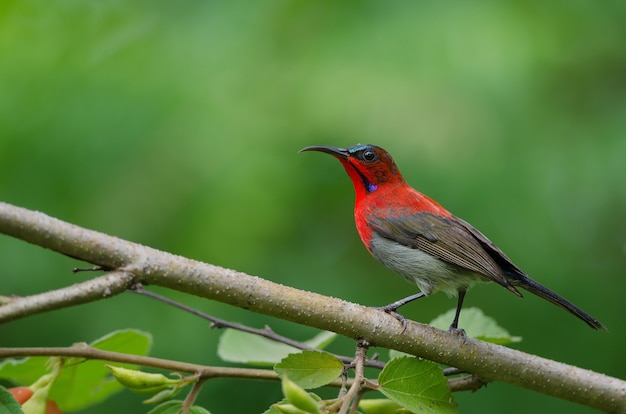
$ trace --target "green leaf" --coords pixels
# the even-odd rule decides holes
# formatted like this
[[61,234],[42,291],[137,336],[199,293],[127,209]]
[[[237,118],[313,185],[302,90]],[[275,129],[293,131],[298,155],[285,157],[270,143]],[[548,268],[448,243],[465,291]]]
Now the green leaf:
[[303,388],[310,389],[320,387],[329,383],[336,379],[343,371],[343,363],[334,356],[326,352],[318,351],[301,351],[303,352],[288,355],[279,363],[275,365],[274,370],[282,377],[286,374],[288,378]]
[[149,414],[177,414],[182,412],[183,402],[182,400],[172,400],[161,404],[155,407],[147,413]]
[[[80,360],[74,359],[75,365],[67,364],[62,373],[57,379],[49,397],[56,401],[62,411],[74,411],[98,403],[121,389],[120,385],[114,379],[105,365],[104,361],[90,360]],[[149,353],[152,343],[152,338],[150,333],[129,329],[115,331],[91,343],[92,347],[107,351],[144,356]],[[136,368],[136,366],[128,364],[117,364],[130,369]]]
[[265,411],[264,410],[263,414],[282,414],[280,410],[276,407],[276,404],[274,404]]
[[19,403],[15,399],[11,393],[4,387],[0,385],[0,414],[24,414]]
[[[61,373],[56,379],[51,389],[49,398],[55,400],[62,411],[75,411],[98,403],[122,389],[121,385],[115,381],[106,368],[104,361],[92,360],[86,360],[82,358],[67,358]],[[108,351],[139,355],[147,355],[151,347],[152,339],[149,333],[129,329],[115,331],[91,343],[92,347]],[[0,378],[8,380],[20,385],[28,385],[34,382],[39,378],[49,372],[48,365],[49,357],[33,357],[22,359],[11,359],[3,361],[0,365]],[[135,368],[135,366],[128,364],[117,364],[129,368]]]
[[[518,336],[511,336],[509,332],[497,324],[494,319],[485,315],[479,308],[471,307],[461,311],[459,323],[459,327],[465,330],[466,335],[481,340],[497,344],[506,344],[515,342],[519,342],[523,339]],[[439,316],[432,321],[430,325],[438,329],[447,330],[454,317],[456,310],[452,309],[447,312]]]
[[193,406],[189,408],[188,413],[191,414],[211,414],[209,411],[202,407],[198,406]]
[[46,365],[49,359],[46,357],[37,357],[35,358],[11,359],[6,359],[0,363],[0,379],[8,380],[19,385],[29,385],[34,382],[40,377],[49,372]]
[[275,404],[270,408],[275,410],[276,411],[271,411],[272,414],[276,413],[279,414],[313,414],[310,412],[304,411],[297,407],[292,404],[287,403],[285,404]]
[[395,350],[393,349],[389,349],[389,359],[397,358],[402,357],[413,357],[413,355],[400,351]]
[[447,384],[447,380],[438,365],[432,362],[412,357],[403,357],[393,359],[387,364],[380,374],[378,380],[380,386],[379,390],[387,397],[413,412],[440,414],[457,413],[457,405]]
[[300,350],[294,347],[281,343],[256,335],[231,329],[226,329],[221,336],[218,345],[217,355],[224,361],[249,364],[270,366],[278,362],[284,357],[290,353],[299,352]]
[[[178,414],[182,412],[183,404],[184,402],[181,400],[173,400],[161,404],[149,411],[148,414]],[[202,407],[196,406],[191,406],[188,411],[189,414],[211,414],[209,411]]]
[[183,389],[180,387],[171,387],[171,388],[163,390],[157,393],[151,397],[147,399],[142,402],[144,404],[160,404],[170,400],[179,393]]
[[[260,336],[232,329],[226,329],[221,336],[219,341],[217,354],[223,361],[243,363],[253,365],[270,366],[276,364],[289,354],[301,352],[300,349]],[[317,348],[322,348],[328,345],[337,335],[333,333],[323,331],[304,343]]]
[[291,412],[296,412],[299,414],[307,414],[303,411],[289,403],[285,397],[283,399],[271,405],[267,410],[262,413],[265,414],[283,414]]

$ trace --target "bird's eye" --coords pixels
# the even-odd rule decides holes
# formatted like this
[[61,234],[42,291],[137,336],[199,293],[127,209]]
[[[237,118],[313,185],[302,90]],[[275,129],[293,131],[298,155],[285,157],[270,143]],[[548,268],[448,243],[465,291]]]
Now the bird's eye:
[[371,150],[367,150],[363,152],[362,156],[364,161],[371,162],[376,160],[377,159],[377,155],[375,151]]

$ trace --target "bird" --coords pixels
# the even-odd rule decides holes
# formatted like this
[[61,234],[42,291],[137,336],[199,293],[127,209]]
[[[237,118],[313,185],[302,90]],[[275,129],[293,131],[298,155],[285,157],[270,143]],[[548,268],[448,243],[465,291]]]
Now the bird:
[[354,214],[357,231],[364,245],[371,255],[385,266],[409,281],[416,284],[420,292],[378,308],[392,315],[402,323],[403,333],[406,328],[406,318],[396,310],[409,302],[440,291],[457,298],[456,314],[448,330],[465,334],[458,326],[460,313],[467,290],[477,282],[493,282],[497,283],[518,297],[524,297],[518,288],[528,291],[564,309],[577,317],[594,329],[606,330],[599,321],[566,299],[532,279],[487,237],[467,222],[455,216],[431,198],[419,192],[407,183],[389,153],[381,147],[369,144],[360,144],[345,148],[319,145],[302,148],[299,152],[316,151],[332,155],[341,162],[352,182],[356,195]]

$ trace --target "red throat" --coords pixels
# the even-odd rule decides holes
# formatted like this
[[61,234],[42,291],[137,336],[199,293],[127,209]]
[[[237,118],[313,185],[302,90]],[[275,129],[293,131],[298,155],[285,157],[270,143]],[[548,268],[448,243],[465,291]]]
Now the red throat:
[[385,187],[390,187],[400,185],[406,185],[403,177],[397,168],[393,160],[389,159],[373,164],[365,164],[353,158],[339,158],[350,178],[353,184],[356,194],[357,205],[362,200],[369,195],[377,192]]
[[357,168],[356,166],[351,163],[349,159],[340,159],[341,164],[343,165],[353,184],[356,194],[356,204],[358,205],[361,200],[364,199],[372,188],[370,182],[370,189],[367,188],[368,183],[364,183],[364,178],[361,172]]

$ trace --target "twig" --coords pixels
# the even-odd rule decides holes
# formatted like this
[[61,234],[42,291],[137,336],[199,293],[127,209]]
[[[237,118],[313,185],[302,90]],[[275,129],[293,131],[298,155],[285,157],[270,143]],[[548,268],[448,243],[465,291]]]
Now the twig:
[[362,384],[364,377],[364,368],[367,351],[369,347],[369,343],[365,340],[359,339],[361,340],[357,340],[357,344],[354,361],[354,376],[352,385],[347,392],[342,398],[343,402],[338,414],[348,414],[348,411],[353,407],[358,404],[357,397],[360,393]]
[[[211,323],[211,328],[228,328],[256,335],[303,350],[318,350],[317,348],[278,334],[267,325],[262,329],[253,328],[242,324],[232,322],[212,316],[196,309],[153,292],[144,289],[140,283],[132,287],[131,291],[140,295],[149,297],[210,321]],[[367,361],[366,366],[381,369],[383,369],[386,363],[378,360]],[[353,358],[346,356],[331,354],[344,363],[351,363]]]
[[189,409],[191,408],[204,384],[207,379],[206,377],[200,377],[194,384],[191,391],[188,394],[183,403],[182,408],[182,413],[188,413]]

